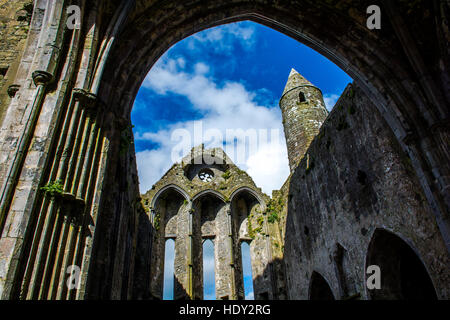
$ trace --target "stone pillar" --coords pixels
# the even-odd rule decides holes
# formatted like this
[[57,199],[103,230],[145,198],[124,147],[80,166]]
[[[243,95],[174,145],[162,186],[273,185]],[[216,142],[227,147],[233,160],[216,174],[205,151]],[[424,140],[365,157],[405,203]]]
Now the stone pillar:
[[228,204],[226,208],[227,217],[228,223],[228,234],[230,250],[229,254],[230,256],[230,270],[231,284],[230,282],[231,288],[231,292],[230,299],[235,300],[237,300],[236,285],[236,268],[235,261],[236,259],[234,249],[234,244],[232,222],[232,211],[229,204]]
[[51,74],[45,71],[35,71],[33,74],[33,80],[36,86],[36,88],[33,99],[33,103],[30,108],[30,113],[19,141],[16,155],[12,163],[2,188],[0,203],[0,234],[3,230],[3,226],[6,215],[10,207],[18,177],[22,168],[22,164],[27,153],[34,133],[38,116],[40,112],[45,92],[45,87],[52,81],[53,77]]
[[[99,158],[102,141],[101,124],[103,115],[94,95],[81,89],[75,89],[68,106],[57,146],[56,156],[51,160],[47,186],[51,185],[60,189],[53,192],[45,192],[35,209],[36,222],[30,251],[27,257],[26,267],[22,276],[18,278],[22,281],[20,298],[37,299],[75,299],[76,290],[68,290],[66,283],[67,277],[67,268],[72,265],[81,267],[88,225],[90,220],[90,202],[95,187],[94,182],[97,175],[96,166],[91,164]],[[84,116],[78,117],[79,109]]]
[[235,293],[233,273],[232,273],[234,269],[232,253],[232,240],[230,236],[231,231],[229,218],[230,204],[228,203],[217,213],[216,222],[216,227],[215,252],[215,263],[216,291],[216,299],[220,300],[223,299],[229,300],[230,299],[234,299]]
[[[47,85],[53,80],[53,76],[49,73],[45,71],[35,71],[33,74],[33,80],[36,86],[30,109],[29,116],[26,122],[18,143],[17,151],[12,162],[2,188],[2,194],[0,202],[0,230],[2,237],[0,240],[0,255],[1,259],[0,278],[0,296],[3,298],[10,298],[13,293],[15,286],[14,280],[19,267],[20,253],[19,249],[23,244],[24,235],[25,229],[18,226],[23,223],[23,219],[29,194],[35,188],[32,181],[23,181],[21,187],[17,189],[19,176],[24,164],[34,133],[38,116],[43,102]],[[15,201],[13,201],[14,194],[16,194]]]
[[181,210],[178,212],[177,223],[177,232],[175,242],[174,280],[175,281],[174,288],[174,300],[192,299],[193,295],[193,284],[192,261],[192,217],[193,213],[190,201],[187,205],[183,206]]

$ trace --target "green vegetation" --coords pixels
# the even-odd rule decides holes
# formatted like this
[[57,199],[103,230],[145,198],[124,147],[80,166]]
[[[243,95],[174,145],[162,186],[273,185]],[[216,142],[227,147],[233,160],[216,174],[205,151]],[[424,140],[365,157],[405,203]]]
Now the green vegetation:
[[160,212],[159,214],[156,210],[155,213],[153,225],[156,231],[158,231],[160,227],[160,223],[161,219]]
[[223,175],[222,173],[222,179],[223,177],[226,181],[227,180],[231,177],[231,173],[228,169]]
[[226,190],[228,188],[226,184],[222,183],[221,183],[218,188],[220,190]]
[[272,199],[270,199],[267,205],[266,213],[268,217],[268,222],[272,224],[280,220],[280,214],[283,210],[284,208],[284,204],[283,199],[279,196],[278,200]]
[[248,234],[250,238],[255,239],[257,234],[263,234],[262,232],[263,228],[264,218],[263,216],[259,216],[257,219],[257,221],[258,227],[254,228],[253,229],[252,220],[254,218],[254,214],[252,212],[248,217],[247,221],[248,233]]
[[62,195],[64,191],[62,183],[60,180],[57,180],[53,182],[50,182],[46,185],[40,188],[40,190],[44,191],[46,195],[49,195],[50,197],[54,197],[58,195]]

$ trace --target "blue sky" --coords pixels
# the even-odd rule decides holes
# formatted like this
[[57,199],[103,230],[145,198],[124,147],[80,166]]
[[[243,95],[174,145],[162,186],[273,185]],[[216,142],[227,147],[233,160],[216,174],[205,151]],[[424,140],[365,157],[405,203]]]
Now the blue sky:
[[[216,300],[215,289],[215,272],[214,243],[210,240],[206,240],[203,244],[203,274],[204,296],[204,300]],[[164,300],[173,300],[174,276],[174,272],[175,244],[173,240],[170,239],[166,241],[165,254],[164,274],[163,297]],[[241,246],[242,256],[242,261],[245,296],[245,300],[254,300],[253,283],[250,256],[250,245],[244,241]]]
[[[182,141],[174,133],[178,130],[193,132],[195,121],[201,121],[203,131],[214,129],[222,132],[224,139],[221,146],[227,151],[226,147],[235,142],[226,140],[226,129],[256,129],[279,130],[280,136],[279,141],[271,141],[267,144],[259,144],[255,152],[246,152],[244,161],[235,161],[236,165],[250,174],[258,186],[270,195],[272,190],[280,188],[289,174],[288,163],[280,112],[278,104],[291,68],[294,68],[322,90],[327,107],[331,109],[346,85],[353,80],[334,64],[310,48],[270,28],[248,21],[244,21],[212,28],[193,35],[177,43],[164,54],[151,69],[137,94],[131,116],[134,127],[135,143],[141,192],[145,193],[171,166],[177,160],[193,146],[203,142],[209,147],[218,146],[203,140]],[[181,144],[184,149],[174,156],[174,149]]]

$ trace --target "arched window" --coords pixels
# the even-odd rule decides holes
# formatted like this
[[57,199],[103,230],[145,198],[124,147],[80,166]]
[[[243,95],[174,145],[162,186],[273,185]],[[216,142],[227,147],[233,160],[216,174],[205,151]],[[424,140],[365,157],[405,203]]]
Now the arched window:
[[335,300],[331,289],[327,282],[319,273],[315,272],[314,271],[311,278],[310,287],[310,300]]
[[206,240],[203,244],[203,292],[204,300],[216,300],[215,287],[215,266],[214,247],[214,243],[210,240]]
[[173,300],[174,296],[174,268],[175,246],[175,241],[169,238],[166,242],[165,247],[164,270],[163,296],[163,300]]
[[377,265],[381,271],[381,288],[377,289],[369,290],[369,295],[371,299],[382,300],[436,300],[437,298],[435,290],[431,280],[423,264],[419,258],[409,245],[397,236],[385,230],[376,230],[369,246],[366,263],[367,267],[371,265]]
[[299,95],[299,102],[301,103],[306,102],[306,98],[304,93],[302,92],[300,92]]
[[250,252],[250,245],[246,242],[242,242],[241,246],[242,258],[243,275],[244,285],[245,300],[254,300],[253,280],[252,276],[252,272]]

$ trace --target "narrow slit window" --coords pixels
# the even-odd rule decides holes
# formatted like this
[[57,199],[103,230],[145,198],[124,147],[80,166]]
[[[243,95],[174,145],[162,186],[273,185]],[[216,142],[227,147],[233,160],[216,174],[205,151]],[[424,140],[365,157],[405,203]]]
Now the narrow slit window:
[[216,300],[215,287],[215,268],[214,247],[214,243],[210,240],[206,240],[203,244],[203,290],[204,300]]
[[174,300],[174,269],[175,247],[175,241],[169,238],[166,242],[165,247],[164,270],[163,296],[163,300]]
[[248,243],[244,241],[241,245],[242,258],[243,274],[244,286],[245,300],[254,300],[253,280],[252,276],[250,251],[250,247]]

